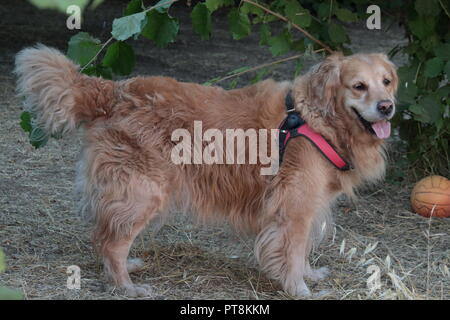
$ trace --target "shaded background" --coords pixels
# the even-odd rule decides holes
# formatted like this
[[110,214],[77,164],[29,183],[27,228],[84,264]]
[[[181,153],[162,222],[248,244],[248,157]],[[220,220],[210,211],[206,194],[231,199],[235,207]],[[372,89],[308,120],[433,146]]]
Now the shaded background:
[[[81,144],[81,135],[51,141],[45,148],[34,150],[18,123],[21,110],[20,101],[14,95],[13,63],[15,54],[21,49],[39,42],[65,51],[70,37],[78,32],[65,29],[66,16],[55,11],[37,9],[25,1],[1,0],[0,10],[0,164],[0,244],[7,257],[8,269],[0,278],[0,285],[23,289],[27,299],[99,299],[124,298],[106,286],[101,274],[101,262],[95,257],[89,239],[89,225],[78,219],[72,194],[75,163]],[[331,277],[317,284],[308,282],[316,299],[450,298],[450,280],[448,272],[450,247],[449,220],[428,220],[409,212],[409,193],[413,186],[398,184],[392,178],[400,152],[393,143],[387,183],[362,191],[357,204],[342,199],[336,207],[336,225],[330,237],[311,257],[317,267],[327,265],[331,270]],[[183,215],[178,216],[152,228],[137,239],[130,255],[142,257],[146,263],[145,269],[132,277],[134,281],[154,285],[157,299],[254,299],[258,298],[275,299],[289,298],[276,283],[269,280],[257,270],[252,253],[253,239],[233,232],[223,223],[210,226],[199,226]],[[161,75],[201,83],[244,66],[254,66],[275,60],[267,49],[260,47],[257,32],[240,41],[233,40],[228,30],[225,13],[220,11],[213,14],[213,31],[211,40],[203,41],[192,31],[189,8],[182,2],[169,10],[180,22],[180,31],[176,41],[164,49],[157,48],[149,40],[138,40],[133,43],[137,57],[134,75]],[[400,42],[405,42],[403,30],[394,24],[388,32],[381,30],[368,30],[360,23],[345,25],[352,42],[350,48],[355,52],[387,52]],[[121,16],[126,1],[109,1],[103,3],[94,11],[85,11],[81,29],[104,41],[109,38],[113,19]],[[373,263],[380,267],[382,288],[369,297],[366,282],[369,275],[366,268]],[[66,290],[66,267],[76,264],[81,268],[82,290]],[[295,61],[273,67],[268,75],[278,80],[293,79]],[[304,60],[305,68],[319,61],[311,57]],[[248,74],[238,81],[243,86],[255,74]],[[401,66],[404,57],[397,56],[394,62]],[[366,249],[376,243],[375,249],[365,254]],[[400,283],[392,280],[393,273],[399,276]],[[344,254],[339,253],[344,246]]]

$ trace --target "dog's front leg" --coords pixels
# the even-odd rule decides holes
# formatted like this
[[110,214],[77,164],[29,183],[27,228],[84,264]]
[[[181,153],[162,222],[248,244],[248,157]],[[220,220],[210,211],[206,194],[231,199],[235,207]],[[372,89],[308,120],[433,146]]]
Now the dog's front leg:
[[310,225],[310,221],[301,221],[281,222],[274,221],[268,225],[261,231],[256,240],[255,249],[256,256],[262,270],[267,273],[270,277],[279,281],[286,292],[295,296],[309,296],[310,292],[304,280],[306,268],[305,261],[308,255],[307,246]]
[[[307,262],[311,247],[311,243],[313,235],[313,226],[322,213],[323,207],[322,199],[315,194],[314,196],[305,193],[300,195],[291,191],[285,191],[275,192],[268,201],[268,213],[262,228],[256,239],[255,246],[255,254],[262,270],[267,273],[270,277],[279,281],[286,292],[295,296],[308,296],[311,294],[304,280],[304,277],[311,278],[312,271]],[[288,194],[293,196],[287,197]]]

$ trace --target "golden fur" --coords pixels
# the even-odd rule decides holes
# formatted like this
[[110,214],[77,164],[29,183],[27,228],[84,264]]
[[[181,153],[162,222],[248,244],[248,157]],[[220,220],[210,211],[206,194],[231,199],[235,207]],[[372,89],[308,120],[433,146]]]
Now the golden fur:
[[[81,125],[85,131],[85,142],[77,172],[77,190],[80,196],[80,210],[94,218],[95,226],[92,237],[95,248],[104,260],[105,269],[116,285],[132,296],[149,296],[150,286],[132,284],[128,273],[140,267],[137,260],[127,260],[129,249],[135,238],[153,218],[166,212],[172,204],[183,205],[203,218],[223,216],[239,229],[249,230],[256,235],[255,254],[260,266],[270,277],[279,280],[284,290],[293,295],[310,295],[303,277],[318,280],[326,276],[326,268],[313,270],[308,263],[308,256],[313,245],[321,238],[324,228],[330,224],[330,206],[339,194],[345,193],[352,196],[354,188],[364,182],[375,181],[383,177],[385,166],[383,141],[366,130],[349,107],[355,108],[362,113],[371,111],[378,100],[393,99],[397,84],[395,68],[383,54],[352,55],[346,58],[336,53],[291,83],[268,80],[240,89],[227,91],[221,88],[181,82],[165,77],[139,77],[117,82],[81,75],[78,67],[57,50],[40,45],[24,50],[17,55],[15,71],[18,77],[18,93],[25,98],[25,107],[36,115],[36,122],[50,134],[70,132]],[[210,128],[275,129],[285,117],[284,97],[290,88],[294,96],[296,108],[309,125],[333,144],[342,157],[351,162],[354,169],[345,172],[335,169],[306,139],[296,138],[289,142],[280,171],[274,176],[260,176],[260,164],[175,165],[169,156],[174,145],[170,134],[177,128],[193,129],[194,120],[202,120],[204,130]],[[354,89],[352,81],[368,82],[368,90],[364,92]],[[381,83],[386,76],[391,82],[388,86]]]

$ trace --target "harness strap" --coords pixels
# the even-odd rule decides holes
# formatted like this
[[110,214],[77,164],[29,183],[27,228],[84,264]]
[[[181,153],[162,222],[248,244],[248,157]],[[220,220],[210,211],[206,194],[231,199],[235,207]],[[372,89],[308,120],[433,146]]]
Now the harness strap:
[[319,150],[324,157],[338,169],[344,171],[351,169],[351,165],[343,159],[326,139],[311,128],[295,109],[294,102],[291,92],[286,95],[285,103],[288,114],[279,127],[279,162],[281,164],[285,150],[290,139],[301,136],[305,137]]

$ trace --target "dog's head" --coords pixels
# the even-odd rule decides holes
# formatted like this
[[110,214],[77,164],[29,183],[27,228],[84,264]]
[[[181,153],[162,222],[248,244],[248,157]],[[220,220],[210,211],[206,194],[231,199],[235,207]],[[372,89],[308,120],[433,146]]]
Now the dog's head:
[[387,56],[383,54],[357,54],[345,57],[340,54],[333,54],[323,62],[312,69],[308,86],[309,95],[314,106],[321,109],[324,114],[333,115],[341,110],[351,119],[355,120],[364,131],[380,139],[384,139],[390,136],[390,120],[395,112],[395,95],[398,83],[398,79],[394,64],[388,60]]

